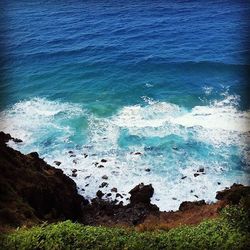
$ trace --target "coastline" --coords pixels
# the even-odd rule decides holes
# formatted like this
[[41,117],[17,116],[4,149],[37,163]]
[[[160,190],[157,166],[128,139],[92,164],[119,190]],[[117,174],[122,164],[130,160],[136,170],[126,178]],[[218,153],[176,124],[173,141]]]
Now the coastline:
[[9,140],[17,142],[21,142],[21,140],[13,138],[8,134],[0,132],[1,158],[1,187],[2,191],[1,202],[1,210],[0,217],[2,228],[13,228],[24,225],[29,226],[35,225],[48,220],[49,223],[69,219],[88,225],[116,226],[135,227],[139,230],[164,229],[174,228],[183,225],[194,225],[198,224],[205,219],[218,218],[220,210],[230,204],[239,204],[242,197],[249,197],[250,193],[250,187],[236,184],[227,189],[218,192],[216,196],[217,202],[209,204],[202,200],[192,202],[188,201],[182,202],[178,211],[161,212],[156,205],[152,205],[150,200],[154,192],[154,188],[150,185],[139,184],[130,191],[130,202],[127,206],[119,203],[107,201],[102,199],[103,195],[100,189],[97,193],[97,197],[88,202],[85,198],[78,194],[75,182],[70,178],[64,174],[62,170],[52,167],[42,160],[36,152],[24,155],[6,145]]

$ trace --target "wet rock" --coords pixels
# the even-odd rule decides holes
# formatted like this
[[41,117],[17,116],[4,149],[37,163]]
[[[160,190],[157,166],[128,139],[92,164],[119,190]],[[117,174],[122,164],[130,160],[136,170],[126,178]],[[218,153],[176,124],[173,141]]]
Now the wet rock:
[[107,180],[108,178],[108,176],[107,175],[103,175],[102,178],[103,179]]
[[178,147],[177,146],[173,146],[172,149],[177,151],[178,149]]
[[71,158],[76,157],[76,156],[77,155],[74,154],[70,155]]
[[194,173],[194,177],[196,177],[200,175],[199,173]]
[[199,196],[197,195],[193,195],[197,198],[199,198]]
[[67,152],[70,154],[71,154],[75,153],[71,150]]
[[194,191],[195,190],[190,190],[190,193],[193,193]]
[[109,193],[105,196],[109,197],[112,196],[112,195],[113,194]]
[[183,176],[183,177],[180,178],[183,179],[187,178],[187,176]]
[[218,185],[221,185],[221,182],[217,182]]
[[140,152],[135,152],[134,155],[142,155],[142,153]]
[[121,194],[117,193],[116,196],[116,198],[123,198],[123,196]]
[[89,175],[84,178],[87,179],[91,177],[91,175]]
[[98,168],[104,168],[104,166],[102,165],[98,165]]
[[106,163],[108,161],[105,159],[101,159],[102,164],[103,163]]
[[201,201],[195,201],[193,202],[189,201],[185,201],[180,204],[179,209],[180,211],[184,211],[192,209],[198,207],[196,206],[201,206],[206,205],[205,201],[203,200],[199,200]]
[[176,200],[178,199],[174,197],[171,199]]
[[54,161],[54,164],[58,166],[62,165],[61,164],[61,162],[59,161]]
[[106,182],[105,182],[101,183],[102,184],[98,187],[101,188],[108,187],[109,184]]
[[150,168],[146,168],[145,170],[146,172],[150,172],[152,170]]
[[75,164],[77,164],[78,163],[76,159],[74,159],[73,162]]
[[130,199],[131,203],[131,204],[142,203],[150,204],[150,200],[153,195],[154,191],[154,190],[151,184],[145,186],[143,182],[135,187],[129,192],[131,195]]
[[30,153],[26,156],[31,156],[33,158],[37,158],[38,159],[39,158],[39,154],[36,152],[32,152]]
[[77,169],[72,169],[72,173],[76,173],[77,171]]
[[117,192],[118,191],[117,188],[113,187],[111,190],[111,192]]
[[202,173],[205,171],[204,168],[205,167],[201,167],[196,171]]
[[76,173],[72,173],[72,177],[77,177],[77,174]]
[[12,140],[16,143],[19,143],[24,142],[22,140],[17,138],[13,138]]
[[97,197],[101,199],[104,195],[104,193],[100,190],[98,190],[96,194]]
[[88,157],[88,154],[85,153],[83,154],[85,159],[86,158]]
[[89,186],[89,184],[86,184],[85,187]]

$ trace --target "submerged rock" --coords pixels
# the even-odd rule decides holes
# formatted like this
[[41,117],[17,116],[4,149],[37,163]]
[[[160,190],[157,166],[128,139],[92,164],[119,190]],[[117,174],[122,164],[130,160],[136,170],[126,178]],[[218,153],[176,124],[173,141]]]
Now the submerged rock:
[[54,161],[54,164],[58,166],[62,165],[61,164],[61,162],[59,161]]

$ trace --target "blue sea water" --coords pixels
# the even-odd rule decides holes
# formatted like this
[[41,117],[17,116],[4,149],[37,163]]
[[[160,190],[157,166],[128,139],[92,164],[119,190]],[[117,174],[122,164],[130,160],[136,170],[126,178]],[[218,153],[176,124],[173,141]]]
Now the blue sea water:
[[[21,144],[9,143],[24,153],[35,151],[48,162],[54,166],[54,160],[62,161],[61,167],[68,176],[74,168],[79,169],[75,178],[80,193],[89,198],[93,198],[103,180],[102,176],[107,174],[109,186],[102,189],[109,194],[111,187],[117,187],[126,204],[129,190],[141,182],[153,184],[155,192],[152,202],[158,205],[161,210],[177,209],[182,200],[214,200],[215,192],[236,182],[249,184],[249,122],[250,118],[249,109],[247,72],[250,68],[248,44],[250,17],[250,4],[246,1],[193,1],[177,0],[97,1],[29,1],[4,1],[1,5],[0,41],[1,51],[1,82],[0,91],[1,101],[0,128],[23,140]],[[198,170],[204,169],[204,173],[194,177]],[[106,199],[116,199],[113,192],[112,196]],[[107,162],[99,163],[105,158]]]

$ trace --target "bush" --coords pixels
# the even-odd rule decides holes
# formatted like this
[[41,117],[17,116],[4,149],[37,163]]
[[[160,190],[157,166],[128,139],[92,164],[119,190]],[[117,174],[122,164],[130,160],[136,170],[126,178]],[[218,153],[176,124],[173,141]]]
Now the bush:
[[224,209],[220,218],[205,221],[196,226],[184,226],[167,231],[137,232],[132,229],[123,229],[119,228],[86,226],[68,221],[47,225],[40,226],[29,229],[20,229],[7,235],[2,235],[1,240],[0,249],[31,249],[57,250],[62,249],[139,249],[145,250],[150,249],[156,250],[159,249],[235,249],[250,249],[248,242],[250,235],[245,229],[243,222],[245,217],[244,212],[234,207]]

